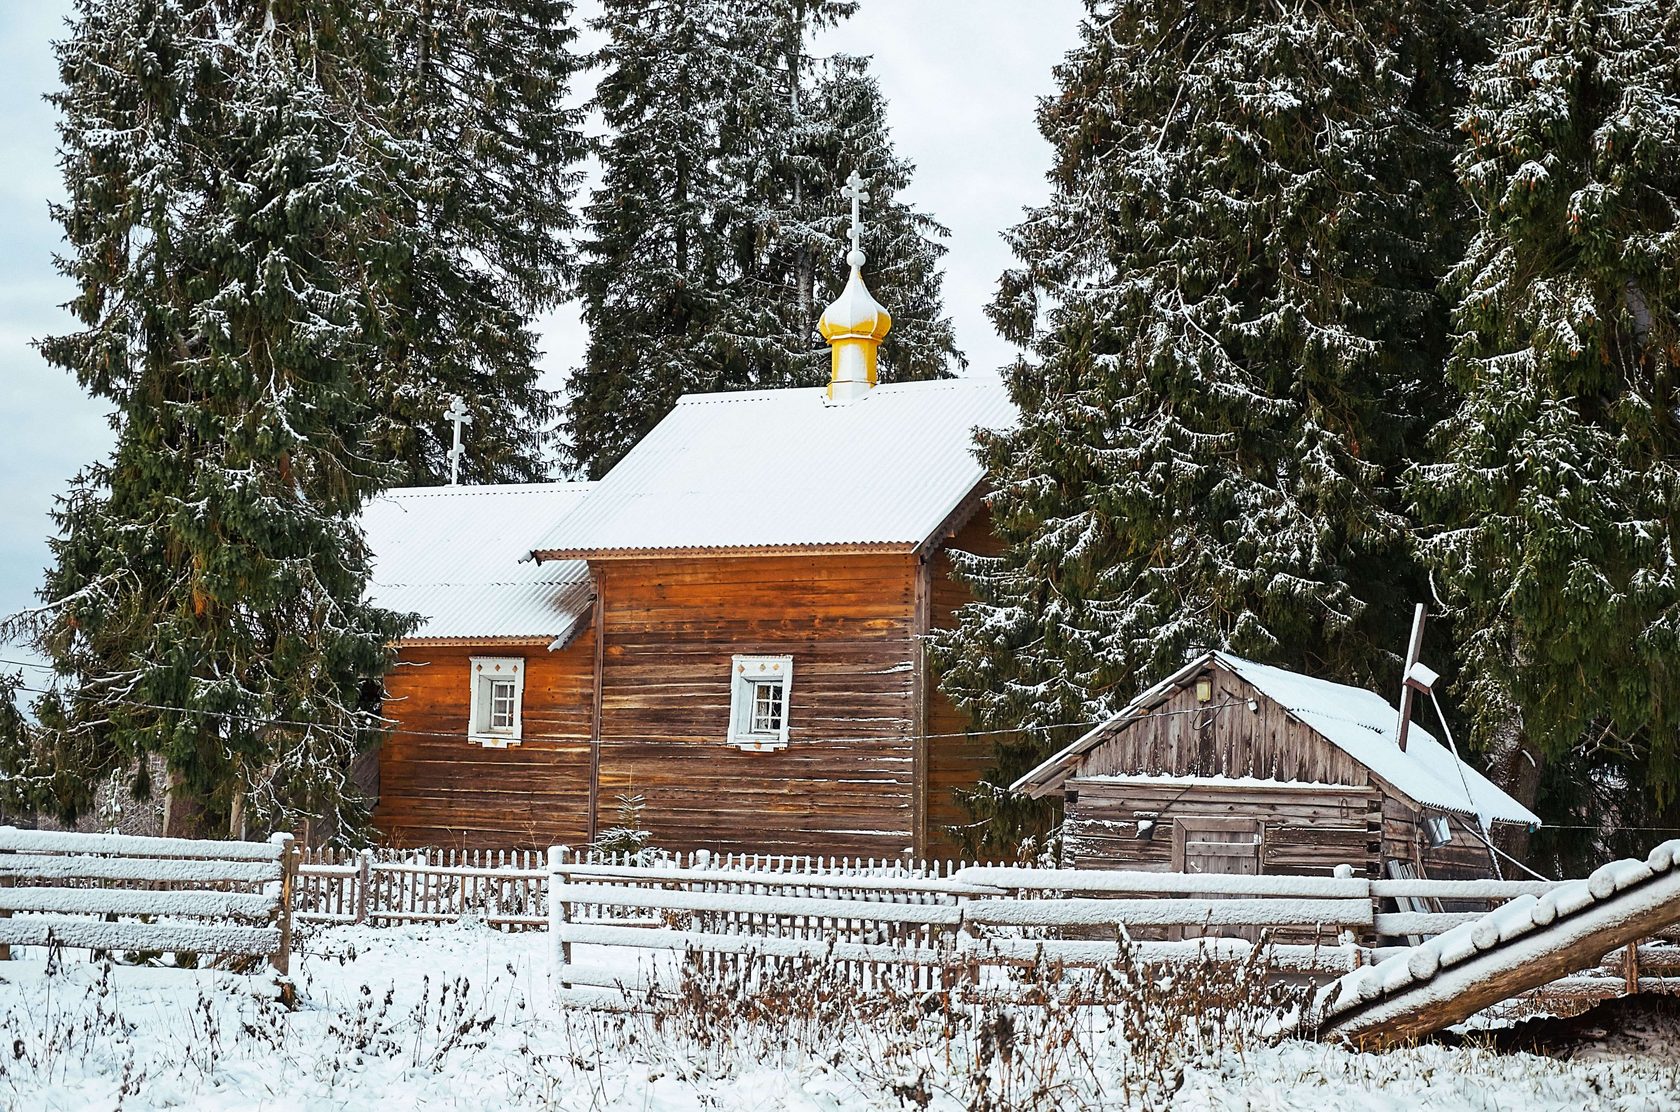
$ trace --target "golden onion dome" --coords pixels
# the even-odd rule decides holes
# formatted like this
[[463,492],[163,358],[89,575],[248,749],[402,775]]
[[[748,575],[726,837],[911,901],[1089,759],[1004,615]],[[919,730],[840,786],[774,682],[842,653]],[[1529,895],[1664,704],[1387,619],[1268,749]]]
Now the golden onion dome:
[[847,282],[838,297],[826,307],[818,323],[819,332],[831,344],[844,340],[866,340],[877,344],[886,336],[892,325],[891,315],[871,294],[861,274],[865,256],[861,250],[853,249],[847,256],[850,272]]

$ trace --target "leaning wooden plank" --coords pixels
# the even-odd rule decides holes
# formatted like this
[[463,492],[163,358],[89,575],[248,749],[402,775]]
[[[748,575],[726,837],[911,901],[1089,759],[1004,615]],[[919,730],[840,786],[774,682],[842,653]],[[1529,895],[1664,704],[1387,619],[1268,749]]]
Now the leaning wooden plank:
[[[1360,1045],[1379,1046],[1408,1041],[1461,1021],[1492,1004],[1598,964],[1604,954],[1680,921],[1680,870],[1669,869],[1621,887],[1606,882],[1607,896],[1582,901],[1567,898],[1590,883],[1574,881],[1546,897],[1548,901],[1567,903],[1571,910],[1520,935],[1499,938],[1486,950],[1464,949],[1457,961],[1442,960],[1435,968],[1414,962],[1413,978],[1386,977],[1381,966],[1354,973],[1321,993],[1319,1034],[1324,1037],[1346,1038]],[[1608,866],[1593,875],[1619,881],[1621,877]],[[1439,942],[1426,942],[1415,951],[1445,944],[1446,936]],[[1506,911],[1502,908],[1486,917],[1490,922]]]
[[96,854],[161,858],[204,858],[255,861],[277,860],[280,853],[279,842],[212,841],[126,835],[23,830],[13,827],[0,827],[0,851],[25,853]]
[[953,878],[963,883],[1006,889],[1136,893],[1134,894],[1201,895],[1336,899],[1369,899],[1369,880],[1309,876],[1196,874],[1110,870],[1045,869],[1021,867],[970,867],[959,870]]
[[107,880],[178,884],[234,882],[241,883],[265,883],[281,880],[281,861],[251,861],[61,856],[0,855],[0,877],[45,880]]
[[665,950],[680,953],[690,951],[715,953],[756,954],[772,957],[807,958],[923,965],[938,965],[955,960],[955,952],[925,948],[905,948],[876,944],[740,935],[717,935],[704,932],[630,927],[615,927],[575,923],[562,925],[557,933],[559,941]]
[[906,923],[955,925],[961,921],[962,908],[956,905],[903,904],[837,899],[752,895],[736,893],[632,888],[608,885],[568,884],[555,886],[555,898],[583,904],[680,910],[730,912],[743,914],[844,918]]
[[51,916],[25,916],[0,920],[0,940],[11,944],[46,945],[50,941],[71,947],[117,950],[185,950],[193,952],[267,955],[277,947],[281,935],[277,927],[242,927],[190,922],[167,922],[107,921]]
[[969,902],[963,910],[964,921],[987,926],[1095,926],[1125,924],[1133,927],[1191,925],[1231,926],[1370,925],[1374,916],[1368,899],[1187,899],[1177,898],[1123,899],[1048,898],[1044,899],[985,899]]
[[278,897],[264,893],[199,890],[173,890],[153,891],[111,888],[74,888],[15,887],[0,889],[0,910],[19,912],[177,916],[208,918],[228,918],[262,921],[272,919],[278,909]]
[[[1116,942],[1080,940],[1040,940],[993,938],[976,938],[963,941],[962,957],[985,961],[989,959],[1016,962],[1046,961],[1080,965],[1101,965],[1119,960],[1122,951]],[[1262,959],[1266,968],[1282,972],[1330,976],[1345,973],[1370,963],[1374,955],[1367,949],[1351,946],[1322,947],[1294,944],[1267,946]],[[1166,964],[1211,960],[1236,962],[1248,959],[1255,945],[1246,939],[1209,938],[1178,942],[1133,942],[1129,952],[1144,964]]]

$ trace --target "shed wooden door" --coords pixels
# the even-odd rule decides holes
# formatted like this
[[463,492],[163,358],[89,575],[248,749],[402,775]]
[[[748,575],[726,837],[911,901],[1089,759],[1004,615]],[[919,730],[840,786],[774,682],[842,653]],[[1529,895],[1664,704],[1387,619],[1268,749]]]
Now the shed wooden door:
[[[1175,871],[1190,874],[1223,875],[1258,875],[1261,871],[1263,828],[1259,819],[1186,816],[1177,818],[1174,823],[1173,861]],[[1191,938],[1209,934],[1258,940],[1260,927],[1183,927],[1174,932],[1178,938]],[[1193,898],[1223,899],[1223,892],[1196,893]]]

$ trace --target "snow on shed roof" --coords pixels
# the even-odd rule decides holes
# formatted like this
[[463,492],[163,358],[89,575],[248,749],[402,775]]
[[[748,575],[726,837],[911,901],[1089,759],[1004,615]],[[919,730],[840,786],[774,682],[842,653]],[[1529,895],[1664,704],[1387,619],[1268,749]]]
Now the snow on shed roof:
[[695,549],[780,548],[868,545],[913,548],[931,537],[981,482],[984,472],[973,451],[973,429],[1013,426],[1017,414],[1001,381],[990,376],[880,385],[852,402],[829,404],[821,388],[688,395],[602,480],[582,509],[558,524],[535,547],[546,558],[600,553]]
[[528,561],[532,542],[583,504],[594,483],[558,483],[409,488],[386,491],[367,506],[361,518],[375,562],[369,596],[386,609],[420,613],[425,620],[406,640],[567,640],[588,618],[592,595],[587,565],[580,561]]
[[1396,737],[1398,710],[1383,697],[1371,691],[1304,675],[1220,652],[1209,652],[1138,696],[1126,708],[1018,780],[1012,789],[1043,796],[1071,776],[1080,758],[1150,706],[1171,686],[1178,684],[1216,660],[1401,793],[1422,805],[1509,822],[1539,825],[1540,819],[1435,740],[1414,718],[1405,752],[1399,749]]

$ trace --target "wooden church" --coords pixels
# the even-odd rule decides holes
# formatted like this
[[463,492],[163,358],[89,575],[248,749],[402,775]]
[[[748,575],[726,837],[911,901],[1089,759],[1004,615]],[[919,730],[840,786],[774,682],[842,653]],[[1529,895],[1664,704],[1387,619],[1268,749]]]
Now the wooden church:
[[876,352],[892,321],[866,288],[854,239],[848,283],[819,326],[833,353],[828,387],[688,396],[600,482],[395,490],[371,505],[363,522],[375,557],[374,600],[424,617],[386,681],[385,714],[396,723],[380,750],[375,824],[388,844],[470,847],[582,846],[619,822],[623,799],[640,800],[640,825],[661,848],[887,856],[941,854],[947,826],[963,820],[953,789],[976,782],[989,753],[932,685],[923,638],[965,599],[949,572],[948,549],[983,550],[990,544],[973,430],[1008,427],[1016,417],[1003,385],[991,377],[876,385]]

